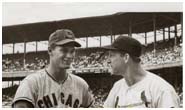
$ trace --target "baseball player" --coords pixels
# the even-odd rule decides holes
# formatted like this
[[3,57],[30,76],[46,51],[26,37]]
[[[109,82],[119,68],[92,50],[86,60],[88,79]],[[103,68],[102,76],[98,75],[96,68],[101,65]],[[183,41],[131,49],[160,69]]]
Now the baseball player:
[[104,103],[104,107],[113,108],[126,108],[130,107],[143,108],[170,108],[179,107],[180,101],[178,96],[173,87],[166,81],[160,77],[150,72],[144,70],[141,65],[140,62],[140,58],[142,50],[142,46],[139,41],[133,38],[126,36],[119,36],[113,43],[112,45],[108,46],[105,47],[106,50],[109,50],[109,56],[113,74],[117,75],[121,75],[125,78],[123,78],[115,83],[108,96],[105,102]]
[[75,37],[72,31],[67,29],[61,29],[56,31],[50,35],[49,40],[48,52],[50,57],[50,62],[47,68],[46,68],[28,76],[23,80],[18,89],[15,95],[12,106],[14,107],[18,107],[19,108],[24,107],[28,108],[29,107],[44,108],[59,107],[64,108],[71,107],[75,108],[82,107],[92,107],[94,99],[90,91],[89,92],[89,87],[87,83],[81,78],[73,74],[67,72],[66,69],[68,69],[74,57],[75,47],[80,47],[81,45],[73,39],[75,38]]

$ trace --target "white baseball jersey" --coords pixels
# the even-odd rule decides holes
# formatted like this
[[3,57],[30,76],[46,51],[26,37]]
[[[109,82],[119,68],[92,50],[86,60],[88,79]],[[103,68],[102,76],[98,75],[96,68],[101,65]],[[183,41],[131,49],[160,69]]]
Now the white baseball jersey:
[[128,86],[124,78],[120,80],[115,83],[106,100],[104,104],[104,107],[111,108],[125,108],[130,107],[143,108],[147,107],[152,108],[162,108],[179,107],[180,102],[179,98],[174,89],[170,84],[158,76],[152,73],[148,72],[144,79],[143,79],[137,83],[131,86]]
[[75,108],[80,107],[88,107],[94,102],[93,97],[90,91],[89,90],[88,84],[81,78],[75,75],[69,73],[67,78],[65,82],[62,84],[57,83],[47,72],[45,69],[42,70],[34,74],[32,74],[26,77],[21,83],[15,95],[13,102],[13,105],[16,101],[20,100],[24,100],[28,101],[33,104],[34,107],[39,108],[39,107],[42,108],[59,107],[64,108],[71,107]]

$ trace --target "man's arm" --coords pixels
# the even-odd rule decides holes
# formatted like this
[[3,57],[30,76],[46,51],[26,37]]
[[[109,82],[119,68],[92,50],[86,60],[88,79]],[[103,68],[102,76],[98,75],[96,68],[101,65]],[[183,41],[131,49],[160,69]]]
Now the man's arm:
[[33,104],[27,101],[23,100],[20,100],[16,102],[11,106],[14,108],[34,108]]
[[167,91],[163,91],[159,99],[158,106],[160,108],[179,108],[180,102],[180,100],[178,96],[174,90],[165,90]]
[[110,91],[103,105],[104,108],[113,108],[117,107],[117,105],[119,101],[119,99],[116,95],[115,91],[117,88],[116,89],[115,84],[112,89]]
[[94,101],[95,101],[93,96],[92,91],[89,87],[89,85],[85,82],[83,90],[83,96],[82,107],[87,108],[94,108]]
[[19,107],[17,108],[26,107],[30,107],[31,104],[33,106],[31,106],[32,108],[36,106],[32,104],[35,104],[36,102],[35,100],[37,96],[36,90],[37,92],[37,88],[38,88],[35,80],[34,77],[27,76],[21,83],[16,92],[14,99],[12,103],[12,107]]

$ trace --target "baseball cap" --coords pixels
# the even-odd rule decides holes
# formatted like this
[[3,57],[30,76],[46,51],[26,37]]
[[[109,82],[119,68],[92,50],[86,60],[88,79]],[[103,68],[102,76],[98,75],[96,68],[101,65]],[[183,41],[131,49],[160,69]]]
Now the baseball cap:
[[57,30],[50,35],[49,40],[49,46],[53,45],[51,44],[62,45],[70,43],[74,43],[74,46],[77,47],[81,47],[81,45],[77,42],[75,41],[75,37],[73,32],[71,30],[67,29],[59,29]]
[[142,44],[137,40],[131,37],[127,36],[119,36],[112,44],[104,47],[102,48],[109,50],[114,50],[123,51],[130,54],[131,56],[136,57],[140,57],[142,52]]

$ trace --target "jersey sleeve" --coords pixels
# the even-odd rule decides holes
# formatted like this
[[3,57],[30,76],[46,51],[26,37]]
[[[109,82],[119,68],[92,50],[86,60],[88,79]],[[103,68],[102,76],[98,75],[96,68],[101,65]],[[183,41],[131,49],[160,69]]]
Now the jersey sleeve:
[[35,79],[34,78],[29,76],[30,77],[25,78],[21,83],[16,92],[12,105],[12,107],[14,103],[21,100],[23,101],[24,100],[29,102],[34,106],[35,106],[36,100],[37,95],[36,94],[37,92]]
[[94,102],[94,98],[92,92],[89,87],[87,83],[85,83],[85,85],[83,97],[83,101],[82,106],[87,108],[92,106]]
[[115,102],[116,95],[115,90],[115,84],[109,93],[108,97],[107,98],[104,103],[103,107],[106,108],[114,108],[116,103]]
[[163,91],[160,96],[159,99],[158,104],[158,108],[178,108],[180,105],[180,100],[178,96],[175,91],[176,90],[165,90],[167,91]]

